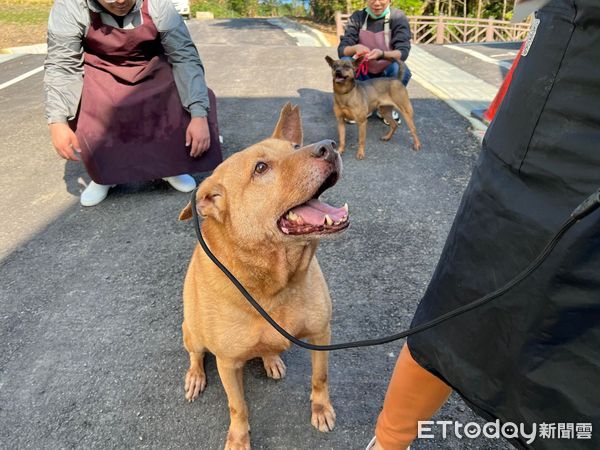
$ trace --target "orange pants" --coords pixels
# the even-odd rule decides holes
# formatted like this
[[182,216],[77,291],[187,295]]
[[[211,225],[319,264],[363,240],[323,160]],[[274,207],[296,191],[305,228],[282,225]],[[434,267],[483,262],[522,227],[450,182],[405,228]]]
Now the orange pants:
[[412,357],[406,344],[402,349],[389,384],[384,403],[383,409],[378,419],[375,433],[377,442],[385,450],[395,450],[406,449],[417,436],[419,420],[429,420],[445,402],[451,393],[451,388],[438,378],[420,366]]

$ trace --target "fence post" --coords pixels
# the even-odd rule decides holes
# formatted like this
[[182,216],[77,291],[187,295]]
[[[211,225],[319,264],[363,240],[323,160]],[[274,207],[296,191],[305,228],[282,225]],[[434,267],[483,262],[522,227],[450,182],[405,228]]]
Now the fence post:
[[436,28],[436,44],[444,44],[444,40],[445,24],[443,20],[442,16],[438,16],[438,22]]
[[338,37],[343,36],[345,31],[344,28],[341,18],[341,12],[336,10],[335,14],[336,32]]
[[494,40],[494,29],[493,18],[489,17],[491,18],[488,18],[488,22],[486,32],[486,42],[490,42]]

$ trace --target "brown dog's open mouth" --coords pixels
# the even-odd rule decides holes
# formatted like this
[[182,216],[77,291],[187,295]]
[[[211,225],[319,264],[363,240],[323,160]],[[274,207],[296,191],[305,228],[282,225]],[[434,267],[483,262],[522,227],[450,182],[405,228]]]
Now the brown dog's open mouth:
[[342,76],[336,76],[334,79],[336,83],[341,83],[345,82],[348,77]]
[[331,234],[342,230],[349,226],[347,203],[339,209],[317,199],[325,190],[334,185],[338,177],[337,172],[329,176],[313,197],[306,202],[296,206],[287,211],[278,221],[278,226],[283,233],[288,235]]

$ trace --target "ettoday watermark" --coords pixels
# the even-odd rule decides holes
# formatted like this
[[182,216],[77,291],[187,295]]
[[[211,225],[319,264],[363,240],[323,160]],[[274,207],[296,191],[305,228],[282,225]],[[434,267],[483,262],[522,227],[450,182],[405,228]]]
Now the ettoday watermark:
[[437,432],[441,431],[441,438],[446,439],[450,433],[460,439],[475,439],[482,436],[489,439],[520,439],[530,444],[537,439],[592,439],[592,423],[552,423],[528,424],[508,422],[501,424],[499,420],[488,422],[483,425],[473,422],[463,423],[456,421],[442,421],[418,421],[418,438],[425,439],[432,439],[440,436]]

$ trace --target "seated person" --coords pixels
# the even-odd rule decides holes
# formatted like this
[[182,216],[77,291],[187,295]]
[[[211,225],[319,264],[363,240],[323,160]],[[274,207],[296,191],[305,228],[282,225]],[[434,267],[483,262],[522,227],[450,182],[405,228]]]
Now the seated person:
[[[391,0],[366,0],[367,5],[365,9],[354,12],[349,18],[344,35],[340,40],[338,48],[338,56],[343,59],[350,59],[365,54],[368,60],[368,74],[360,75],[358,79],[363,80],[376,77],[394,77],[399,78],[401,62],[406,60],[409,54],[411,34],[408,19],[404,13],[400,10],[390,7]],[[406,65],[402,63],[403,67],[401,81],[406,87],[411,77],[411,73]],[[394,110],[394,119],[399,122],[399,114]]]

